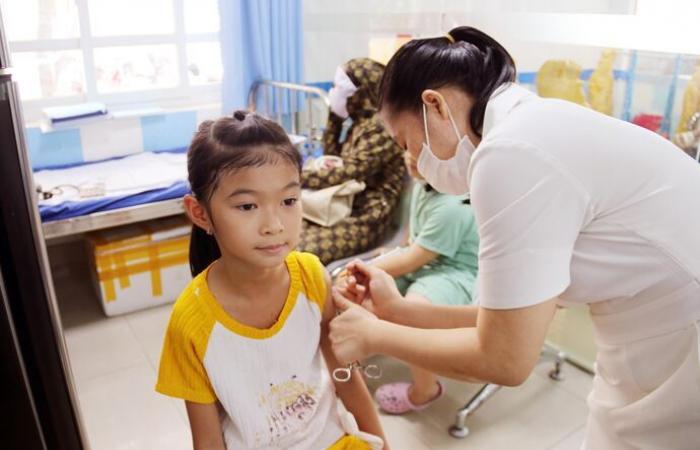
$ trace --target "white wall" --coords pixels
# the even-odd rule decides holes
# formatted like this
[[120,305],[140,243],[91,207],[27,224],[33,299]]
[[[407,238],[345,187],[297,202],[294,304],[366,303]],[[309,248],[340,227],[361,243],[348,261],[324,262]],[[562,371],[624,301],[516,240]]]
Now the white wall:
[[400,34],[410,34],[414,36],[420,36],[440,33],[441,27],[442,12],[465,2],[455,0],[433,1],[409,0],[358,0],[350,2],[342,0],[303,0],[304,12],[305,71],[307,81],[311,82],[331,80],[336,67],[352,58],[368,56],[369,42],[372,37],[390,37]]
[[[311,82],[331,80],[336,66],[354,57],[368,56],[370,39],[374,37],[392,37],[398,34],[409,34],[415,37],[438,36],[458,25],[470,25],[481,29],[500,41],[513,55],[519,72],[535,72],[547,59],[572,59],[585,69],[595,68],[602,48],[611,47],[620,50],[615,69],[628,69],[630,49],[641,49],[640,63],[658,67],[640,67],[640,72],[669,72],[669,60],[675,58],[675,53],[700,54],[700,40],[688,38],[687,20],[696,20],[700,3],[696,0],[669,0],[662,2],[655,0],[573,0],[445,0],[441,1],[419,0],[304,0],[306,79]],[[632,112],[663,113],[670,79],[642,77],[635,84]],[[688,73],[692,71],[692,57],[685,57],[688,61],[679,81],[675,107],[678,112]],[[615,114],[620,115],[625,85],[618,82],[615,93]],[[654,57],[649,51],[665,52]]]
[[487,2],[474,0],[358,0],[350,2],[342,0],[304,0],[305,56],[305,67],[307,82],[326,81],[331,79],[336,66],[354,57],[367,56],[370,37],[391,37],[401,33],[416,36],[438,36],[459,25],[471,25],[482,29],[503,43],[513,55],[521,71],[534,71],[548,58],[573,58],[584,67],[593,67],[599,55],[599,48],[580,48],[550,42],[532,41],[526,35],[509,33],[508,26],[502,25],[498,19],[501,14],[522,13],[611,14],[622,14],[633,13],[635,0],[589,0],[585,2],[573,0],[495,0]]

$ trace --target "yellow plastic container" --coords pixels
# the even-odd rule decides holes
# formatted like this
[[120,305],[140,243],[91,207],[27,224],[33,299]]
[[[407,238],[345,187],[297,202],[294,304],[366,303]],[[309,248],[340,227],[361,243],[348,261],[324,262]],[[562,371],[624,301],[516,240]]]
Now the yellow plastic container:
[[536,82],[537,92],[539,96],[547,98],[556,98],[570,101],[585,106],[589,106],[586,100],[583,87],[583,83],[580,79],[581,67],[573,61],[565,60],[549,60],[542,65],[537,74]]

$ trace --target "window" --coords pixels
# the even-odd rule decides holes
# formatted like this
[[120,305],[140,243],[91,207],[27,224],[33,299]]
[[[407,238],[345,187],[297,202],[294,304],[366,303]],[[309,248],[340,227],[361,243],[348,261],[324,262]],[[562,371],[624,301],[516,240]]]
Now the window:
[[18,82],[28,121],[39,119],[41,107],[87,101],[103,101],[111,107],[127,107],[134,104],[173,106],[197,102],[218,102],[223,71],[220,54],[218,6],[215,0],[0,0],[15,76]]

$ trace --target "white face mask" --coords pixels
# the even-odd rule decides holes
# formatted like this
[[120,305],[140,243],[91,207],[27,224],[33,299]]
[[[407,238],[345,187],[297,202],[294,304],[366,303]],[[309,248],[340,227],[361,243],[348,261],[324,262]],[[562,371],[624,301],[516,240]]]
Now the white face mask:
[[330,89],[329,94],[330,108],[333,113],[344,119],[348,117],[347,104],[347,99],[355,93],[358,89],[354,84],[342,67],[337,67],[334,79],[334,86]]
[[423,115],[426,141],[423,145],[417,161],[417,169],[429,184],[439,192],[454,195],[466,195],[469,191],[467,176],[471,157],[475,149],[467,135],[460,136],[459,131],[448,107],[448,115],[459,142],[454,156],[446,160],[439,159],[433,152],[430,145],[427,123],[427,107],[423,103]]

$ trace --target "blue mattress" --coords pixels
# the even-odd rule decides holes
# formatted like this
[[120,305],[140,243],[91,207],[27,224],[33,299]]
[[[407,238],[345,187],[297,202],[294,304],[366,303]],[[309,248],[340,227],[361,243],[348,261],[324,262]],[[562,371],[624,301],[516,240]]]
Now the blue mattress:
[[107,211],[178,198],[182,197],[190,192],[189,184],[185,181],[175,183],[167,188],[153,190],[127,196],[92,199],[76,202],[65,202],[58,205],[46,206],[39,206],[39,209],[42,222],[48,222],[66,219],[90,214],[97,212]]
[[[175,183],[166,188],[155,189],[129,195],[97,198],[80,201],[69,201],[56,205],[39,205],[39,211],[42,222],[48,222],[60,220],[87,215],[93,213],[113,210],[183,197],[190,192],[188,181],[183,180]],[[163,151],[173,153],[182,153],[187,152],[185,147]],[[70,167],[76,165],[68,165],[62,167]],[[120,157],[110,159],[122,159]]]

